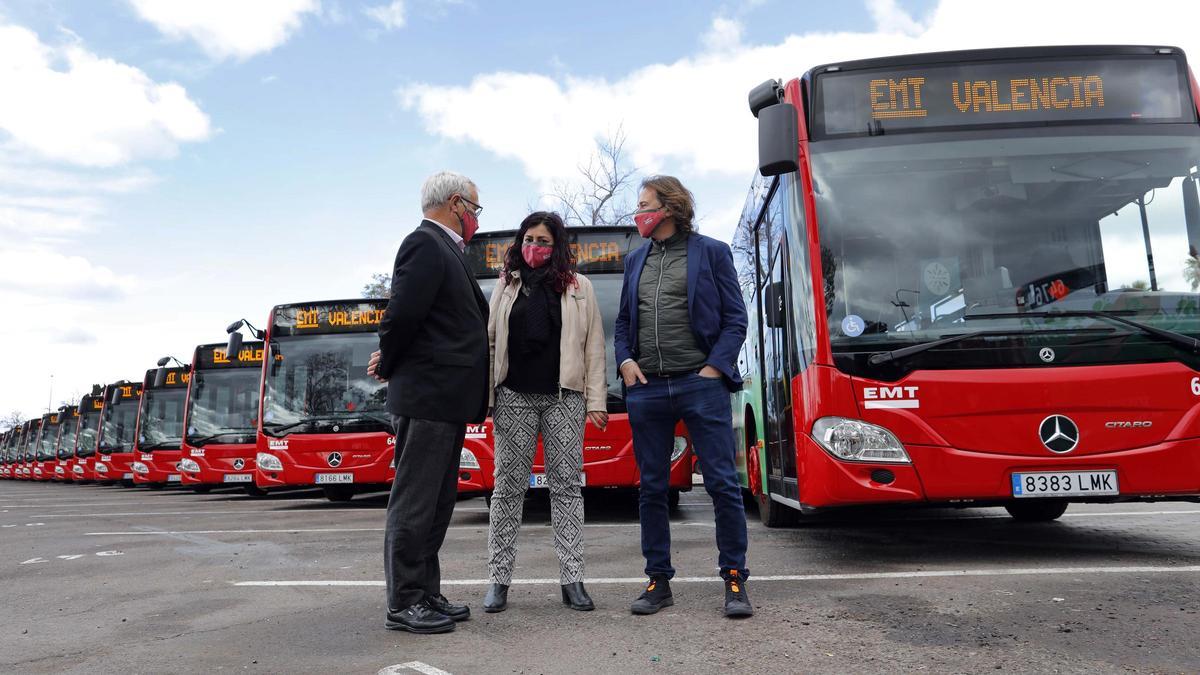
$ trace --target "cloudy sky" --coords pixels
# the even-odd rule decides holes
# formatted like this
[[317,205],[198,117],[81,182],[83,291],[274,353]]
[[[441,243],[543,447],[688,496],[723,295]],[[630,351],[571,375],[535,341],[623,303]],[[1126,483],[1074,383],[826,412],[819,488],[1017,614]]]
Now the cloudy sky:
[[749,183],[757,147],[745,93],[764,78],[792,78],[818,63],[878,55],[975,47],[1097,43],[1173,44],[1200,55],[1200,2],[1017,0],[694,0],[667,2],[496,2],[465,0],[0,0],[0,307],[0,413],[32,416],[97,382],[137,378],[162,355],[188,359],[196,343],[221,340],[225,324],[244,316],[260,326],[272,304],[355,295],[373,272],[388,270],[396,245],[419,218],[418,189],[425,175],[445,167],[467,173],[480,184],[485,229],[511,228],[557,181],[569,179],[607,133],[623,128],[631,161],[644,172],[675,172],[695,189],[703,231],[728,240]]

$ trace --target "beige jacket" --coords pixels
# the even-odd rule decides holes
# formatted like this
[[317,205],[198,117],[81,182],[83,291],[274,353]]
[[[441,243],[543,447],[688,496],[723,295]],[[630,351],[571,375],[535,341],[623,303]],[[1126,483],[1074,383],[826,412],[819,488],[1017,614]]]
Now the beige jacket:
[[[562,326],[560,344],[559,382],[562,388],[584,393],[587,411],[607,411],[607,392],[605,338],[601,315],[591,281],[581,274],[576,274],[577,284],[568,287],[562,295]],[[494,405],[494,387],[507,377],[509,365],[508,352],[508,329],[510,313],[520,287],[519,272],[513,271],[509,280],[502,279],[496,284],[491,297],[488,329],[491,358],[491,400],[488,405]]]

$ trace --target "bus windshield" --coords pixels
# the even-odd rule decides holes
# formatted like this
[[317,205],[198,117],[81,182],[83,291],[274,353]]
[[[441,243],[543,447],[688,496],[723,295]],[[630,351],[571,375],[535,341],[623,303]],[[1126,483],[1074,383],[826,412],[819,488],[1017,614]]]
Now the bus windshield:
[[379,347],[376,333],[345,333],[287,337],[272,339],[268,359],[264,407],[264,433],[275,436],[290,433],[312,433],[336,431],[388,431],[391,423],[386,411],[386,385],[368,376],[366,370],[371,353]]
[[143,393],[138,445],[140,451],[151,452],[157,449],[180,449],[183,435],[183,413],[187,390],[180,388],[175,389],[148,389]]
[[105,407],[103,414],[103,424],[98,447],[99,452],[103,454],[132,452],[138,405],[137,400],[123,400],[114,404],[110,404]]
[[89,457],[95,454],[98,431],[100,423],[100,413],[96,410],[82,414],[79,430],[76,438],[75,457]]
[[198,370],[194,372],[191,384],[186,442],[193,447],[203,447],[209,443],[232,444],[252,443],[256,440],[255,418],[257,414],[259,397],[260,370],[256,366],[213,370]]
[[[1104,127],[945,133],[823,141],[811,145],[826,313],[838,367],[876,376],[865,355],[977,331],[988,334],[923,352],[905,368],[1020,365],[1042,346],[1066,346],[1069,363],[1105,363],[1186,358],[1180,349],[1094,314],[1110,313],[1170,331],[1200,336],[1200,206],[1197,201],[1200,134],[1191,126],[1163,125],[1151,132],[1126,128],[1103,134]],[[1054,316],[1074,311],[1092,312],[1093,316]]]
[[55,446],[58,430],[58,424],[45,423],[41,432],[40,445],[37,452],[37,459],[40,461],[48,461],[55,458]]
[[57,459],[64,460],[68,459],[72,456],[78,427],[77,428],[78,417],[70,416],[61,426],[56,446],[56,455]]

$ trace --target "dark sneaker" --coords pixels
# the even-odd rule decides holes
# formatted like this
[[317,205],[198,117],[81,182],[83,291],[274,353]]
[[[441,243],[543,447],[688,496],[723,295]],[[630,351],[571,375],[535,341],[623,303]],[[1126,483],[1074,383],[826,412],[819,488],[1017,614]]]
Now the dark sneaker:
[[632,614],[647,615],[653,614],[664,608],[674,604],[668,578],[664,575],[656,575],[651,577],[645,590],[631,606]]
[[724,574],[725,584],[725,592],[724,613],[725,617],[736,618],[753,616],[754,611],[749,599],[746,587],[746,582],[735,569]]
[[470,611],[468,606],[464,605],[456,605],[447,600],[442,594],[433,595],[427,596],[425,600],[426,604],[429,608],[450,618],[455,622],[459,622],[468,620],[470,616]]

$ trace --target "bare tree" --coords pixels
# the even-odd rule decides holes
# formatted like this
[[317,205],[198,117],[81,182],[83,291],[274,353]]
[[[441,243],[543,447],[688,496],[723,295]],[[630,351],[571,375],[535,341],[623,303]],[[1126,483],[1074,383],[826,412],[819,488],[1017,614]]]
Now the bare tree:
[[587,162],[578,166],[579,178],[573,181],[561,181],[555,184],[549,197],[562,206],[564,219],[568,225],[630,225],[636,206],[635,183],[636,167],[630,166],[624,151],[626,136],[619,126],[616,131],[603,140]]
[[25,416],[18,410],[12,410],[12,411],[0,419],[0,427],[11,429],[26,421]]
[[386,299],[390,298],[391,290],[391,274],[385,273],[376,273],[372,274],[370,282],[364,285],[361,293],[363,298],[376,299]]

